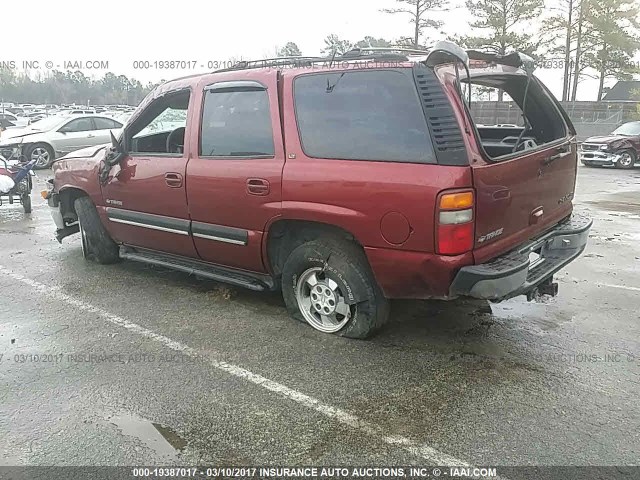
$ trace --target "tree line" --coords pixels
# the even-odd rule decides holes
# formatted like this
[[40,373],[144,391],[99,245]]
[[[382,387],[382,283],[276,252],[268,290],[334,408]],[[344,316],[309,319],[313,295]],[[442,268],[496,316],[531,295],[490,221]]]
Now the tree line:
[[27,75],[19,74],[14,70],[0,67],[0,101],[22,103],[50,104],[137,105],[157,84],[150,83],[144,86],[137,80],[128,78],[124,75],[116,75],[110,72],[106,73],[102,78],[95,80],[87,77],[80,71],[69,71],[63,72],[55,70],[45,77],[32,78]]
[[[480,48],[503,54],[516,50],[530,55],[544,66],[552,63],[554,67],[561,67],[563,82],[562,101],[575,101],[580,81],[593,76],[599,79],[599,87],[595,101],[601,101],[604,91],[605,79],[631,80],[640,70],[633,58],[640,48],[640,7],[637,0],[465,0],[465,6],[473,19],[469,25],[470,34],[462,35],[458,34],[448,35],[443,31],[442,13],[453,9],[453,2],[446,0],[395,0],[396,7],[383,9],[384,13],[404,16],[410,25],[406,35],[392,40],[369,37],[354,43],[332,34],[325,37],[323,53],[343,53],[355,47],[408,46],[416,48],[429,46],[433,41],[444,38],[455,42],[466,48]],[[278,53],[286,55],[299,50],[294,43],[289,43]],[[531,31],[533,20],[541,25],[536,31]]]
[[[600,80],[596,101],[602,100],[605,79],[629,80],[640,70],[632,59],[640,48],[639,6],[637,0],[465,0],[465,7],[473,19],[467,28],[461,28],[469,34],[448,34],[442,30],[442,14],[453,9],[453,2],[448,0],[389,0],[390,7],[382,10],[385,14],[405,17],[408,23],[406,35],[391,39],[368,36],[355,42],[330,33],[325,39],[321,53],[326,55],[343,54],[353,48],[404,46],[416,48],[427,47],[436,39],[447,38],[467,48],[483,48],[502,55],[514,50],[529,54],[544,65],[548,59],[558,60],[563,80],[562,101],[575,100],[581,79],[594,76]],[[80,71],[54,72],[44,78],[33,79],[0,66],[0,97],[6,101],[48,103],[138,104],[155,85],[150,83],[144,86],[138,80],[107,72],[99,81],[88,78]],[[276,49],[276,56],[301,56],[302,52],[294,41]],[[541,26],[535,31],[531,31],[534,20]]]

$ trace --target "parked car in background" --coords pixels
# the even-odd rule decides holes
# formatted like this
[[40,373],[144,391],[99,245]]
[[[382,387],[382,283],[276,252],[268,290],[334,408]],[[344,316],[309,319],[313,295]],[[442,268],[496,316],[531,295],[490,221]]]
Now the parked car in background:
[[19,116],[8,113],[0,113],[0,120],[5,120],[4,124],[8,126],[5,128],[22,128],[28,126],[30,123],[30,118],[23,116]]
[[4,109],[5,111],[5,113],[11,113],[15,115],[24,116],[25,114],[25,110],[21,107],[13,106],[15,107],[8,107]]
[[96,110],[92,109],[91,109],[72,108],[74,109],[64,109],[57,112],[57,115],[61,115],[65,116],[70,115],[88,115],[97,114]]
[[[355,338],[367,338],[387,321],[390,298],[447,299],[465,296],[498,301],[520,295],[557,294],[558,285],[552,275],[579,256],[586,246],[592,220],[572,211],[577,168],[576,132],[561,106],[533,74],[533,60],[517,53],[505,56],[466,51],[447,41],[429,55],[416,58],[400,57],[390,69],[383,56],[359,55],[317,59],[316,69],[291,62],[286,68],[262,68],[264,60],[209,74],[187,77],[163,84],[150,94],[109,148],[88,148],[56,161],[50,191],[44,193],[52,209],[58,239],[79,232],[85,258],[112,264],[122,258],[170,268],[256,290],[281,289],[290,315],[320,331]],[[471,57],[484,59],[484,68],[472,68],[465,80],[473,85],[498,87],[515,99],[527,118],[527,127],[475,128],[459,86],[461,69],[452,59],[468,64]],[[335,60],[336,67],[320,67]]]
[[23,155],[30,160],[37,158],[36,168],[48,168],[54,160],[68,153],[87,147],[108,143],[110,139],[110,132],[118,133],[123,124],[115,119],[103,116],[93,115],[71,115],[64,117],[54,116],[43,119],[23,129],[10,129],[5,131],[0,138],[0,154],[8,159]]
[[123,124],[127,124],[126,123],[132,115],[132,112],[127,112],[123,113],[121,112],[117,112],[112,118],[116,119],[119,122]]
[[610,134],[603,136],[595,136],[587,138],[581,145],[580,154],[580,160],[586,166],[613,166],[624,169],[630,169],[637,165],[640,157],[640,121],[634,121],[623,124]]

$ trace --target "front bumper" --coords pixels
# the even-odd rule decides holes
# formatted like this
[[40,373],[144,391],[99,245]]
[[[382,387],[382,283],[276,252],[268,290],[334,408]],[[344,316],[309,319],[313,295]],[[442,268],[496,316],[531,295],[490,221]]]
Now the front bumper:
[[15,159],[19,159],[22,153],[21,145],[15,145],[11,144],[9,145],[0,145],[0,155],[4,157],[5,159],[10,160]]
[[589,164],[607,166],[612,166],[616,165],[621,156],[620,154],[610,152],[600,151],[580,151],[580,161],[584,164]]
[[68,236],[79,232],[79,226],[77,221],[70,224],[66,223],[61,211],[60,199],[59,194],[49,190],[46,197],[47,203],[50,208],[50,212],[56,226],[56,238],[60,244],[62,243],[62,239]]
[[[467,266],[460,269],[450,287],[450,296],[468,296],[482,299],[503,300],[520,295],[529,295],[536,290],[538,286],[550,280],[556,272],[578,257],[585,249],[592,223],[591,219],[583,215],[575,214],[558,224],[550,231],[537,238],[530,241],[511,251],[484,264]],[[530,259],[531,253],[539,254],[539,258],[532,263]]]

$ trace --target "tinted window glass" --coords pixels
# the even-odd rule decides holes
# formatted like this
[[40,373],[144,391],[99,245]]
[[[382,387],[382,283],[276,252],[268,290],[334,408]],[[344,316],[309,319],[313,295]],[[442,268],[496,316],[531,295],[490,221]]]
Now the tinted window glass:
[[242,90],[240,91],[210,91],[206,92],[202,123],[200,149],[200,155],[205,156],[225,156],[223,157],[274,155],[274,146],[268,96],[266,90]]
[[295,82],[295,99],[297,119],[304,151],[308,156],[320,158],[431,163],[436,162],[425,118],[412,77],[398,71],[356,71],[352,72],[307,75],[297,78]]
[[97,117],[95,118],[94,119],[95,123],[98,130],[109,129],[118,129],[122,127],[122,125],[115,121],[111,119]]

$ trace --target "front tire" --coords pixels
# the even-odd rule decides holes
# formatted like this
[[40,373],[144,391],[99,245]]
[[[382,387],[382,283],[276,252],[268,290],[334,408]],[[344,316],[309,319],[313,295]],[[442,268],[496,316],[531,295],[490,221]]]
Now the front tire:
[[25,152],[25,155],[29,162],[30,161],[35,159],[37,160],[34,169],[45,169],[50,167],[53,162],[55,158],[55,154],[53,148],[49,145],[45,143],[37,143],[28,147]]
[[620,153],[621,157],[616,163],[616,167],[622,169],[629,169],[633,168],[637,159],[636,153],[630,150],[626,150]]
[[32,206],[31,197],[29,193],[23,193],[21,197],[21,201],[25,213],[28,214],[32,213]]
[[282,287],[285,303],[291,316],[324,333],[331,333],[346,337],[362,339],[369,337],[381,328],[388,318],[389,306],[388,300],[384,297],[374,278],[363,251],[351,242],[330,238],[321,238],[301,245],[292,251],[285,263],[282,274]]
[[119,261],[119,249],[117,245],[110,237],[103,225],[94,204],[89,197],[80,197],[74,201],[75,210],[78,216],[79,227],[81,238],[82,252],[85,259],[95,261],[101,264],[111,264]]

